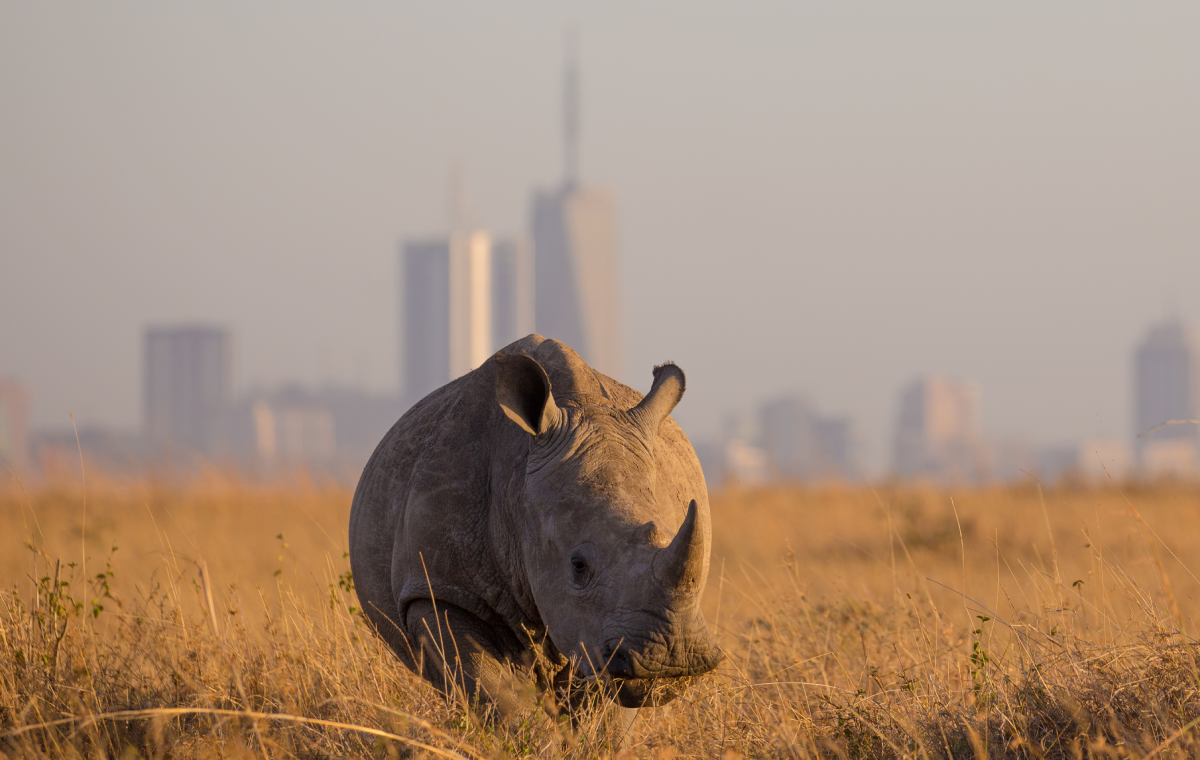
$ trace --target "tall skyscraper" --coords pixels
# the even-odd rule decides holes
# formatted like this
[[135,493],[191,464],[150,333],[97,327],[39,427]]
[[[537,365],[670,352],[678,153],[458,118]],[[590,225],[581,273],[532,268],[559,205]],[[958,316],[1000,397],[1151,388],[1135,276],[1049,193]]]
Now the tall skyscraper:
[[147,437],[152,446],[161,451],[178,452],[192,451],[212,455],[221,451],[223,418],[232,405],[234,393],[232,336],[227,329],[208,326],[149,328],[144,335],[144,406]]
[[[1152,327],[1137,348],[1135,359],[1135,376],[1136,392],[1135,405],[1136,433],[1140,435],[1155,427],[1174,420],[1194,420],[1200,418],[1200,342],[1194,332],[1178,320],[1171,320]],[[1194,425],[1168,425],[1153,433],[1153,439],[1178,438],[1195,438],[1196,430]]]
[[1200,419],[1200,340],[1190,328],[1176,318],[1152,327],[1137,348],[1135,356],[1135,419],[1138,455],[1143,473],[1149,476],[1193,477],[1200,467],[1200,449],[1197,424],[1164,424],[1171,422]]
[[975,482],[986,475],[980,423],[980,393],[977,385],[955,382],[943,377],[932,376],[918,379],[902,392],[895,439],[894,466],[896,474],[902,477],[924,477],[947,482]]
[[621,305],[614,202],[610,193],[602,189],[581,187],[579,168],[579,92],[577,68],[572,60],[567,66],[564,91],[564,176],[560,187],[536,192],[533,200],[531,220],[535,262],[535,313],[537,333],[563,341],[576,349],[587,362],[606,374],[617,376],[622,372],[623,344],[621,325]]
[[414,403],[435,389],[479,366],[490,356],[493,349],[492,318],[492,243],[487,232],[452,232],[444,238],[405,243],[403,250],[403,360],[404,396],[408,404]]
[[493,345],[497,350],[533,332],[534,333],[533,254],[530,242],[524,237],[499,238],[494,244],[492,250],[492,317]]

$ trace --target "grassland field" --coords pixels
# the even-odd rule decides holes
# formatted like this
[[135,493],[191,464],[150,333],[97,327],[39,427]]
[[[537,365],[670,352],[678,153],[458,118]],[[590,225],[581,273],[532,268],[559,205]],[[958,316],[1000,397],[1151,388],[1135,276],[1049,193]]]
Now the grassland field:
[[[727,656],[723,665],[666,707],[643,710],[620,751],[621,757],[998,757],[1171,757],[1200,755],[1200,577],[1200,490],[1193,486],[1116,484],[1051,488],[1032,482],[1015,487],[950,490],[912,485],[783,487],[725,490],[711,495],[714,542],[704,610]],[[608,757],[614,750],[597,723],[581,718],[578,732],[540,708],[533,696],[519,714],[485,721],[408,673],[366,627],[358,610],[345,549],[350,490],[301,476],[278,482],[254,484],[215,470],[188,477],[125,479],[64,471],[36,484],[5,480],[0,491],[0,757]]]

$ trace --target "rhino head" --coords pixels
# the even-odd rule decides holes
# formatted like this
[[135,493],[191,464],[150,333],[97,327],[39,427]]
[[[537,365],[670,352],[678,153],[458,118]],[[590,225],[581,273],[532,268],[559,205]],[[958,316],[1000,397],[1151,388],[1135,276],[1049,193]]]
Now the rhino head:
[[[688,677],[711,671],[722,659],[698,607],[709,568],[710,526],[703,480],[670,456],[656,457],[660,426],[684,394],[685,374],[673,363],[655,368],[653,387],[640,403],[628,409],[602,405],[556,405],[548,374],[531,356],[498,356],[497,399],[504,413],[523,430],[528,446],[524,479],[525,502],[516,551],[521,558],[535,604],[554,646],[570,660],[578,677],[612,680],[619,702],[628,708],[663,703],[673,698]],[[685,493],[685,497],[664,504],[661,493]],[[655,488],[659,481],[675,484],[673,488]]]

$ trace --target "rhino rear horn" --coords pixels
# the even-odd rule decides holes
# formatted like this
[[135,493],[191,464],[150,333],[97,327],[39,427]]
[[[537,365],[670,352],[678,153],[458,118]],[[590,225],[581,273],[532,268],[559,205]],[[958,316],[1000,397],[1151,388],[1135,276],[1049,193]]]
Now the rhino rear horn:
[[686,387],[686,379],[682,370],[671,361],[653,368],[654,381],[650,390],[640,403],[629,412],[649,434],[655,434],[662,422],[671,412],[681,399]]
[[544,369],[536,360],[524,355],[497,355],[495,359],[498,367],[496,386],[497,402],[508,417],[531,435],[539,435],[558,423],[560,413],[552,396],[550,380]]
[[697,502],[693,499],[690,503],[686,517],[670,544],[656,553],[652,562],[653,571],[656,578],[670,589],[674,596],[686,598],[695,594],[701,588],[706,577],[706,561],[708,554],[708,538],[705,522],[700,519]]

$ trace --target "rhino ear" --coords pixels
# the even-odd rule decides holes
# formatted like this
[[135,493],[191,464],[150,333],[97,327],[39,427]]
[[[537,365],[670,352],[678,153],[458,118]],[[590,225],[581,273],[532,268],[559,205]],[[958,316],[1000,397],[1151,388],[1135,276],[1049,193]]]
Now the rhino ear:
[[531,435],[539,435],[558,423],[560,413],[552,397],[550,380],[544,369],[536,360],[524,355],[497,355],[496,360],[498,368],[496,386],[497,401],[506,415]]
[[654,368],[653,374],[654,380],[651,388],[641,402],[630,411],[630,415],[634,417],[648,434],[655,434],[662,422],[671,412],[681,399],[685,391],[686,381],[683,371],[672,362],[667,362]]

